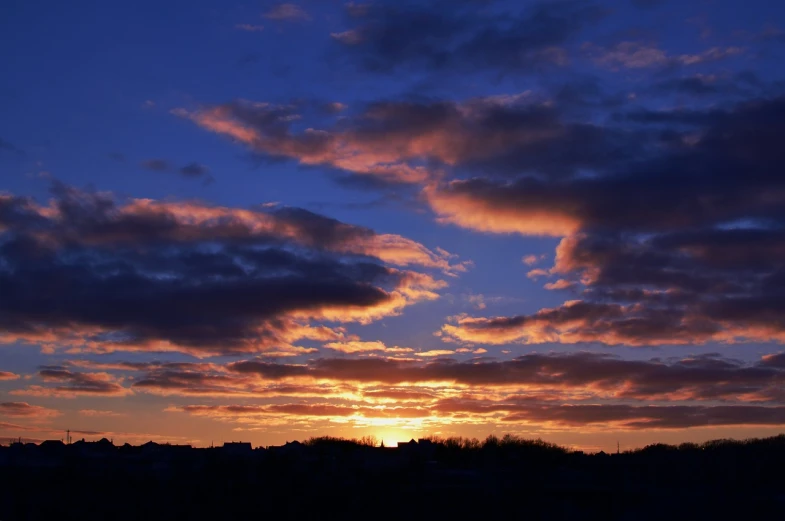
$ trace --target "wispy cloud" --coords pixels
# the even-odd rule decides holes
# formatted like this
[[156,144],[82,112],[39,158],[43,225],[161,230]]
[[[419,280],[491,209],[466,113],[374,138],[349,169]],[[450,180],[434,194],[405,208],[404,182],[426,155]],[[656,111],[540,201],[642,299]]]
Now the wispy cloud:
[[214,182],[214,178],[209,174],[210,170],[207,166],[194,162],[185,165],[179,168],[175,167],[171,162],[165,159],[156,158],[142,161],[141,165],[144,169],[155,172],[164,172],[177,173],[185,178],[198,179],[202,179],[207,184]]
[[381,341],[345,341],[341,342],[331,342],[324,345],[325,348],[345,353],[362,353],[376,351],[387,353],[412,353],[414,350],[410,348],[404,348],[396,346],[392,347],[388,347]]
[[713,47],[699,53],[691,54],[669,54],[664,50],[646,43],[631,41],[623,41],[608,47],[602,47],[589,43],[584,44],[583,49],[593,60],[598,65],[612,70],[627,69],[640,69],[656,67],[697,65],[725,59],[743,54],[745,49],[738,47]]
[[11,143],[7,141],[0,138],[0,152],[7,152],[12,153],[18,155],[24,155],[24,151]]
[[131,393],[131,390],[123,386],[120,379],[108,373],[94,373],[74,372],[58,366],[52,366],[41,369],[37,374],[45,383],[61,384],[53,386],[47,386],[33,385],[27,388],[10,391],[15,395],[44,396],[66,398],[74,398],[78,396],[124,396]]
[[11,417],[42,418],[47,418],[62,415],[59,411],[43,407],[30,404],[26,402],[4,402],[0,404],[0,415]]
[[264,25],[257,25],[244,23],[235,25],[235,28],[242,31],[251,32],[259,32],[264,30]]
[[93,417],[115,417],[124,416],[124,414],[118,412],[103,410],[87,409],[79,410],[79,414],[84,416]]
[[310,20],[310,15],[299,6],[291,3],[280,3],[262,15],[266,18],[274,20],[297,21],[301,21]]

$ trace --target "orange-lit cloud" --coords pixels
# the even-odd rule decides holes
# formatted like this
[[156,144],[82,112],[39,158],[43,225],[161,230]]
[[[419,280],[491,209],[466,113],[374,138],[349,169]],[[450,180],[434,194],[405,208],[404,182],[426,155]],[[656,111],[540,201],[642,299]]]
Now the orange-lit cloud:
[[[306,425],[324,421],[324,425],[387,426],[434,428],[438,426],[481,425],[498,422],[556,431],[582,426],[591,430],[637,430],[700,427],[708,421],[721,425],[785,425],[782,408],[776,405],[783,399],[781,388],[785,372],[782,353],[765,356],[752,365],[714,355],[683,358],[679,360],[627,360],[609,355],[581,352],[561,354],[530,353],[511,360],[478,359],[460,362],[454,360],[318,359],[300,365],[247,360],[224,365],[197,363],[161,362],[144,367],[117,363],[117,370],[146,373],[131,380],[134,391],[187,398],[216,398],[232,405],[203,404],[170,406],[169,410],[210,417],[248,428]],[[83,416],[113,418],[113,411],[81,410]]]
[[[53,288],[43,276],[24,270],[32,256],[49,267],[44,272],[85,290],[78,296],[72,292],[47,293],[47,301],[58,300],[65,313],[31,314],[16,307],[22,300],[5,298],[0,308],[15,319],[4,328],[0,341],[38,344],[50,352],[58,348],[75,352],[183,352],[199,356],[233,353],[266,353],[270,356],[296,356],[316,352],[316,348],[297,344],[302,341],[351,342],[342,326],[331,326],[323,323],[369,322],[400,314],[408,305],[435,299],[447,283],[424,269],[452,276],[466,269],[465,263],[455,262],[455,256],[442,249],[431,250],[414,241],[392,234],[381,234],[296,208],[253,210],[135,199],[121,204],[108,193],[84,193],[56,183],[50,206],[39,206],[30,199],[7,197],[2,202],[17,219],[9,222],[15,240],[30,244],[30,248],[8,249],[0,275],[13,280],[14,295],[44,295],[38,284]],[[108,303],[119,290],[129,296],[121,305]],[[77,298],[79,305],[67,304]]]
[[448,350],[427,350],[429,351],[418,352],[414,353],[415,356],[424,357],[434,357],[454,355],[456,351]]
[[[563,402],[581,404],[619,399],[679,403],[687,401],[720,401],[725,403],[746,404],[751,402],[767,404],[776,403],[783,398],[781,387],[785,373],[781,353],[763,357],[754,365],[712,356],[694,357],[668,362],[657,360],[633,361],[611,356],[580,352],[567,354],[529,354],[505,361],[479,359],[460,362],[448,358],[431,361],[383,359],[317,359],[305,364],[285,364],[253,360],[220,365],[213,364],[165,363],[129,369],[146,375],[131,380],[132,386],[120,393],[135,391],[169,396],[274,399],[301,399],[300,405],[313,405],[314,400],[340,407],[343,414],[337,409],[319,409],[333,411],[335,416],[354,415],[348,410],[365,398],[393,406],[407,404],[420,410],[422,417],[431,417],[453,400],[485,400],[484,412],[510,411],[510,402]],[[51,396],[70,396],[75,392],[72,388],[48,389],[40,393]],[[263,414],[290,412],[295,410],[264,406]],[[22,404],[12,410],[37,411]],[[90,411],[83,414],[97,415],[109,412]],[[472,409],[462,411],[470,420]],[[382,410],[375,417],[388,416]],[[354,416],[363,416],[361,407]],[[129,366],[117,364],[126,372]],[[62,381],[67,378],[61,375],[55,380]]]
[[528,266],[532,266],[543,260],[545,258],[545,254],[538,255],[532,254],[528,254],[530,255],[526,255],[522,258],[522,262]]
[[[772,145],[785,129],[768,123],[772,113],[782,113],[785,104],[780,98],[733,106],[724,109],[640,111],[625,116],[650,133],[658,125],[671,125],[674,141],[646,151],[626,141],[636,133],[632,130],[584,128],[588,135],[615,143],[618,148],[604,170],[587,168],[585,172],[522,171],[508,179],[498,170],[479,177],[435,181],[424,186],[423,196],[441,222],[490,233],[561,237],[552,268],[538,267],[528,273],[529,279],[548,278],[545,289],[575,293],[575,299],[560,306],[517,315],[497,317],[466,317],[442,327],[442,340],[492,344],[557,342],[568,344],[596,342],[612,345],[692,345],[710,343],[785,342],[785,328],[778,318],[782,311],[782,278],[779,263],[785,241],[781,228],[783,197],[779,185],[766,175],[771,165],[782,162],[782,152]],[[685,57],[685,64],[723,57],[720,50],[709,50],[705,56]],[[723,184],[706,184],[719,165],[727,166]],[[760,139],[750,140],[748,132],[762,132]],[[749,185],[750,171],[761,181]]]
[[324,347],[337,351],[345,353],[360,353],[376,351],[381,351],[389,353],[410,353],[414,350],[410,348],[404,348],[396,346],[392,347],[387,347],[382,341],[351,341],[349,342],[331,342],[324,345]]
[[477,194],[470,194],[460,191],[452,190],[449,185],[442,187],[431,185],[424,189],[423,194],[426,200],[436,214],[439,221],[475,230],[496,233],[516,233],[539,236],[561,236],[568,235],[579,229],[580,221],[575,217],[545,205],[533,205],[529,208],[518,205],[505,206],[497,201],[484,200]]
[[630,241],[625,238],[579,233],[564,237],[557,246],[554,265],[549,270],[537,269],[529,272],[529,278],[554,277],[544,288],[554,290],[572,289],[581,297],[554,308],[545,308],[530,314],[501,317],[475,317],[461,316],[442,327],[441,336],[444,341],[496,344],[515,342],[534,344],[552,342],[571,344],[586,342],[598,342],[610,345],[693,345],[711,342],[730,343],[785,341],[785,330],[776,318],[779,302],[776,278],[778,267],[771,261],[782,248],[783,235],[778,231],[740,229],[707,231],[701,234],[673,232],[645,240]]
[[227,366],[228,371],[243,379],[254,375],[263,383],[319,381],[349,383],[353,385],[376,383],[391,385],[427,385],[434,392],[432,384],[443,383],[453,386],[471,386],[476,394],[483,387],[511,387],[520,391],[564,391],[589,393],[587,397],[651,399],[666,399],[689,396],[693,399],[730,398],[740,395],[758,396],[771,395],[783,377],[779,356],[764,358],[757,364],[747,366],[738,362],[714,357],[687,358],[670,363],[656,361],[628,361],[615,357],[580,352],[562,355],[530,354],[507,361],[469,361],[439,360],[423,364],[419,361],[372,359],[319,359],[305,365],[280,364],[258,361],[235,362]]
[[574,283],[565,279],[560,279],[553,282],[545,284],[544,287],[546,289],[553,290],[557,290],[570,289],[576,285]]
[[569,301],[557,308],[546,308],[530,315],[485,318],[459,317],[454,324],[445,324],[442,328],[443,338],[465,342],[489,344],[504,344],[517,342],[527,344],[537,344],[553,342],[568,344],[596,342],[612,345],[644,346],[649,345],[685,345],[702,344],[711,341],[733,343],[745,341],[785,341],[785,333],[777,328],[749,326],[739,326],[712,321],[698,315],[693,315],[676,310],[672,311],[655,310],[639,305],[603,304],[577,300]]
[[132,391],[121,384],[122,380],[108,373],[94,373],[74,372],[61,367],[51,366],[38,371],[38,377],[46,383],[53,383],[62,385],[48,386],[33,385],[23,389],[12,390],[11,394],[18,395],[41,396],[68,398],[74,398],[81,395],[94,396],[111,396],[120,397],[128,394]]
[[2,402],[0,405],[0,415],[11,417],[40,418],[47,418],[61,415],[59,411],[43,407],[30,404],[26,402]]
[[281,422],[310,422],[323,419],[342,424],[348,422],[360,425],[405,425],[440,424],[453,425],[494,422],[513,424],[542,425],[545,429],[562,430],[579,426],[591,430],[604,430],[631,431],[651,429],[679,429],[712,425],[785,425],[785,407],[773,406],[769,407],[746,405],[724,406],[705,406],[701,405],[669,406],[612,404],[588,404],[560,405],[527,400],[494,404],[479,400],[454,400],[429,406],[391,405],[372,405],[362,402],[346,405],[337,405],[326,403],[302,404],[291,403],[261,406],[249,405],[190,405],[167,408],[168,412],[179,412],[247,425],[275,425]]
[[[23,425],[13,423],[5,422],[0,422],[0,429],[5,430],[13,431],[32,432],[41,432],[41,427],[37,426]],[[41,440],[35,440],[38,441],[43,441]]]
[[104,410],[87,409],[79,410],[79,414],[84,416],[91,417],[115,417],[122,416],[125,414],[117,412]]
[[[88,245],[104,245],[113,247],[163,240],[179,243],[214,240],[273,239],[293,241],[304,246],[322,248],[339,253],[369,255],[396,266],[417,266],[440,269],[446,272],[461,271],[466,269],[462,263],[451,264],[452,254],[440,249],[433,251],[417,242],[395,234],[377,234],[369,229],[344,223],[297,208],[284,208],[261,211],[207,205],[193,202],[164,202],[147,199],[132,199],[122,204],[114,200],[110,194],[89,194],[64,187],[60,199],[51,200],[49,207],[39,206],[31,200],[7,196],[6,202],[10,209],[16,208],[30,219],[44,218],[49,220],[49,230],[44,227],[36,231],[35,237],[41,241],[43,246],[56,247],[71,241]],[[80,206],[89,222],[77,223],[64,211],[73,206]]]
[[[459,102],[378,102],[366,106],[358,113],[350,114],[322,129],[310,127],[295,132],[292,124],[305,118],[306,107],[299,105],[280,105],[242,100],[190,110],[174,109],[173,114],[190,120],[206,130],[227,136],[265,155],[292,159],[304,165],[325,165],[353,174],[373,176],[383,181],[414,184],[428,183],[443,178],[447,171],[464,166],[492,165],[497,168],[520,168],[524,170],[554,162],[552,168],[559,170],[597,162],[602,152],[590,153],[574,158],[573,151],[594,129],[561,121],[559,113],[545,100],[527,91],[516,95],[479,97]],[[347,32],[333,37],[344,40],[351,39],[353,33]],[[554,153],[556,148],[564,150],[563,154]]]

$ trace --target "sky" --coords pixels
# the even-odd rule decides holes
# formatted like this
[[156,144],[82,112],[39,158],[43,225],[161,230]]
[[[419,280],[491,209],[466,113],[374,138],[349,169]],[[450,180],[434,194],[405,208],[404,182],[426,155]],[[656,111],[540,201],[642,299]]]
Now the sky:
[[150,440],[206,446],[234,440],[266,446],[323,435],[353,438],[372,435],[388,444],[412,438],[514,434],[592,451],[668,443],[769,436],[785,431],[785,70],[785,4],[763,0],[623,0],[303,1],[298,3],[209,1],[128,2],[12,0],[0,5],[0,313],[0,440],[83,438],[138,444]]

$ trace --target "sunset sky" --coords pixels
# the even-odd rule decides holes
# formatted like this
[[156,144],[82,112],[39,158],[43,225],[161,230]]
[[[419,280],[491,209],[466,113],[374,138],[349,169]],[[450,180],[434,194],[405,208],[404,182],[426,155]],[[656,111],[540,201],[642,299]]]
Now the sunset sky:
[[374,435],[387,443],[430,435],[475,437],[511,433],[589,450],[639,447],[649,443],[769,436],[785,431],[785,61],[785,3],[768,0],[564,0],[304,1],[300,2],[9,0],[0,10],[0,441],[73,437],[137,444],[152,440],[205,446],[233,440],[268,446],[317,435],[351,437]]

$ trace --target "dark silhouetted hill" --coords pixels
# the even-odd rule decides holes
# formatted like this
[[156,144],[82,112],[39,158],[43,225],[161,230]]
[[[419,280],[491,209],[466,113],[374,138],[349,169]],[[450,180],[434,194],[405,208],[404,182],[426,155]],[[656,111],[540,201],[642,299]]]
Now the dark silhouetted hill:
[[116,446],[107,440],[67,444],[57,441],[0,446],[0,521],[43,519],[64,520],[111,520],[186,519],[190,520],[301,519],[570,519],[636,520],[711,519],[785,519],[785,436],[741,441],[717,440],[702,444],[656,445],[617,454],[584,454],[545,442],[509,436],[490,436],[483,442],[473,439],[420,439],[385,448],[376,447],[374,439],[352,440],[324,437],[272,447],[254,449],[248,443],[230,443],[216,449],[152,443]]

